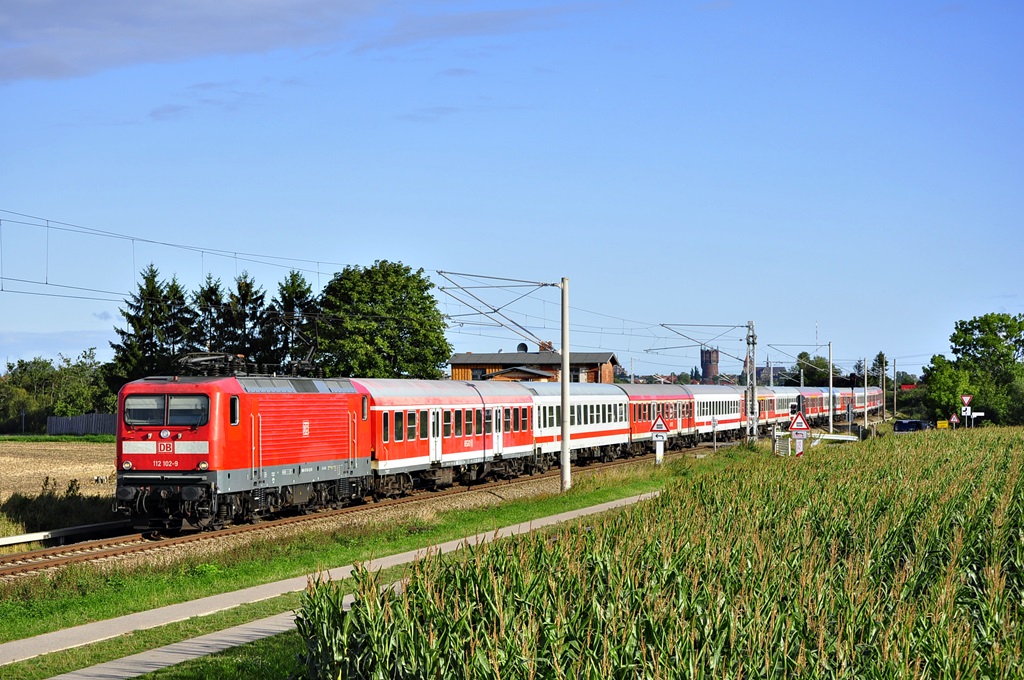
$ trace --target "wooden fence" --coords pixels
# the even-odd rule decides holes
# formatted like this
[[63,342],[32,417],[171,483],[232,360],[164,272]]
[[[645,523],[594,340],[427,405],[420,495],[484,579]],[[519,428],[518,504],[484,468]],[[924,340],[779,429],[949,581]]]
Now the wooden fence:
[[86,414],[84,415],[67,417],[47,416],[46,434],[54,435],[115,434],[116,414]]

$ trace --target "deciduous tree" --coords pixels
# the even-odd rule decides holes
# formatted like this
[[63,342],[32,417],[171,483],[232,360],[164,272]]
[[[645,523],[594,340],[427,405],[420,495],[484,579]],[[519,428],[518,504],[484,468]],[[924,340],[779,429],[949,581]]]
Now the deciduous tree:
[[444,334],[446,325],[431,291],[433,285],[421,269],[414,271],[406,265],[380,260],[370,267],[348,266],[326,285],[321,296],[320,346],[323,366],[330,376],[342,376],[437,379],[442,377],[442,368],[450,357],[452,349]]
[[[1020,395],[1024,393],[1024,314],[989,313],[956,323],[949,342],[956,360],[949,362],[943,358],[938,364],[934,356],[930,366],[925,368],[924,380],[928,387],[928,403],[936,409],[950,411],[959,408],[959,394],[970,393],[974,396],[973,408],[984,409],[987,419],[1000,424],[1017,424],[1024,421],[1024,413],[1018,404]],[[962,390],[958,393],[949,393],[945,379],[956,370],[954,383]],[[966,385],[961,379],[966,375]]]
[[801,370],[803,371],[803,386],[828,386],[829,365],[826,358],[819,356],[811,357],[808,351],[798,353],[796,363],[790,367],[787,377],[783,383],[788,386],[797,386],[801,384],[800,380]]
[[75,361],[60,354],[54,377],[53,397],[50,414],[60,416],[73,416],[88,413],[112,413],[115,409],[114,396],[105,385],[102,365],[96,358],[95,348],[90,348],[80,354]]
[[971,392],[969,372],[957,367],[956,363],[950,361],[941,355],[934,355],[929,366],[925,368],[923,378],[927,386],[927,391],[924,402],[930,416],[938,420],[946,420],[960,404],[959,396]]
[[1013,380],[1014,369],[1024,358],[1024,314],[1012,315],[1005,313],[990,313],[964,321],[956,322],[953,333],[950,337],[950,344],[960,366],[974,374],[1008,385]]

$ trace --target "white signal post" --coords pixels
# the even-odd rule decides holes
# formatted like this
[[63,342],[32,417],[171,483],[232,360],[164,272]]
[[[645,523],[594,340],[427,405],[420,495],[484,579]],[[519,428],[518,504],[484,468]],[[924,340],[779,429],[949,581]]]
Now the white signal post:
[[664,444],[666,440],[669,429],[662,416],[658,415],[652,425],[650,431],[656,444],[656,465],[662,465],[664,456]]

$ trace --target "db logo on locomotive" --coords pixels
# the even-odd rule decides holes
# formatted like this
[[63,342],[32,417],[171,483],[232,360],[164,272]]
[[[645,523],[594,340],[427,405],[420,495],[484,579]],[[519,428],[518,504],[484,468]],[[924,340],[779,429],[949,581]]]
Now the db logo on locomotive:
[[174,454],[174,442],[157,442],[157,454]]

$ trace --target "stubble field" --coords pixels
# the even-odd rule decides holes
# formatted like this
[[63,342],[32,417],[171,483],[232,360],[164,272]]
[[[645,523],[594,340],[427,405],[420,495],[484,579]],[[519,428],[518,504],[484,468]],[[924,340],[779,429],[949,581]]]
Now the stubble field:
[[[45,480],[49,477],[49,489],[64,493],[72,479],[78,481],[81,495],[111,496],[114,488],[115,445],[111,443],[44,442],[0,441],[0,503],[6,500],[16,493],[35,496],[42,491]],[[98,477],[107,479],[107,483],[97,483],[93,480]]]

